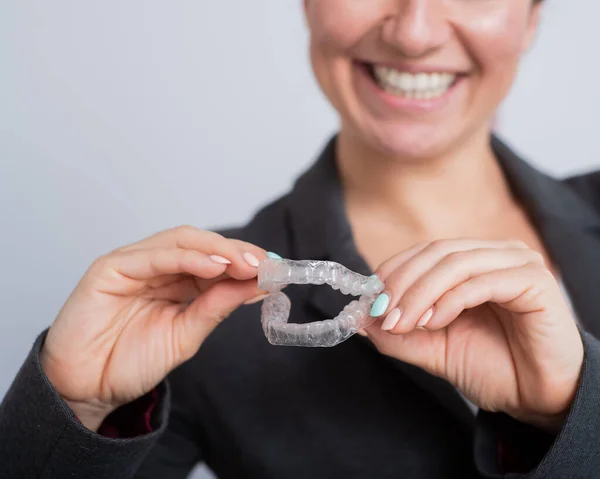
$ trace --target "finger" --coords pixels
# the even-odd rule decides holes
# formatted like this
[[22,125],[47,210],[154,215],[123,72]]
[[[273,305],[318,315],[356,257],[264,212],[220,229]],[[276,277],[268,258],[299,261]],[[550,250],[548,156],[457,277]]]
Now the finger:
[[554,280],[550,271],[536,263],[529,263],[524,266],[494,271],[471,278],[445,293],[436,303],[432,317],[424,327],[428,330],[436,330],[446,327],[466,309],[474,308],[487,302],[493,302],[517,314],[524,314],[538,311],[543,307],[540,292]]
[[[235,239],[231,239],[225,238],[225,241],[230,242],[237,247],[238,253],[237,259],[234,254],[230,256],[232,263],[221,276],[209,280],[198,278],[197,282],[201,290],[205,290],[213,284],[222,280],[230,278],[241,280],[251,279],[257,277],[258,271],[255,260],[259,263],[267,258],[265,250],[251,243]],[[252,255],[254,258],[248,259],[248,254]],[[243,261],[238,260],[242,257]],[[228,253],[222,253],[223,256]]]
[[214,285],[199,297],[183,312],[175,319],[174,328],[175,339],[180,346],[181,356],[181,361],[185,361],[194,355],[206,337],[228,316],[243,303],[263,293],[257,286],[256,280],[239,281],[235,280],[224,280]]
[[[149,279],[145,282],[145,286],[150,290],[145,297],[152,297],[156,299],[172,299],[174,301],[179,301],[186,302],[185,298],[194,298],[214,284],[225,279],[232,279],[229,275],[224,272],[216,277],[208,279],[203,278],[186,273],[176,275],[170,274],[165,274]],[[186,292],[179,291],[177,290],[184,287]]]
[[116,251],[124,252],[133,250],[144,249],[167,248],[202,249],[204,246],[210,248],[216,246],[224,237],[215,232],[204,230],[188,225],[183,225],[161,231],[141,240],[119,248]]
[[[266,258],[266,251],[263,249],[253,244],[235,239],[225,239],[229,242],[237,249],[238,255],[236,259],[227,257],[233,262],[227,269],[227,273],[233,278],[241,280],[250,279],[256,277],[258,264]],[[240,259],[244,261],[239,261]]]
[[259,262],[266,257],[266,251],[256,246],[246,242],[226,238],[217,233],[200,229],[186,225],[159,232],[139,242],[117,249],[114,253],[161,248],[175,248],[195,250],[213,257],[216,262],[220,261],[229,263],[226,269],[228,275],[239,280],[249,279],[256,276],[256,268]]
[[215,278],[224,272],[227,265],[217,263],[211,260],[208,255],[193,250],[177,248],[157,248],[150,250],[137,250],[121,253],[113,253],[96,261],[92,267],[98,270],[100,277],[109,279],[108,283],[109,287],[113,279],[118,276],[131,282],[131,287],[139,287],[150,279],[164,275],[180,274],[185,273],[206,279]]
[[431,242],[421,242],[402,252],[393,256],[378,266],[375,272],[380,279],[385,282],[386,280],[392,272],[408,260],[420,252],[428,246]]
[[412,330],[417,326],[422,326],[430,320],[432,306],[448,291],[473,277],[498,270],[519,267],[534,261],[543,266],[543,259],[538,253],[527,249],[504,250],[498,249],[477,249],[475,250],[454,252],[446,256],[409,286],[405,293],[397,292],[394,285],[388,283],[388,289],[393,297],[392,308],[397,307],[401,313],[401,317],[391,332],[395,334],[404,334]]
[[519,241],[494,241],[467,239],[450,239],[448,240],[439,240],[432,242],[405,261],[390,274],[384,282],[388,285],[393,285],[393,292],[385,291],[390,297],[390,301],[386,310],[383,314],[386,314],[394,308],[398,301],[415,281],[447,255],[457,252],[479,249],[507,249],[513,247],[516,249],[527,249],[526,245]]
[[194,280],[196,277],[189,275],[171,275],[167,277],[171,280],[169,281],[164,281],[159,285],[151,285],[148,281],[148,287],[140,293],[140,297],[156,300],[163,300],[181,303],[190,303],[204,291],[202,290]]
[[416,329],[409,333],[404,335],[391,335],[381,329],[376,323],[366,328],[369,339],[376,347],[383,354],[424,369],[432,374],[439,375],[443,375],[445,364],[445,349],[447,344],[446,337],[447,330],[433,331],[427,331]]

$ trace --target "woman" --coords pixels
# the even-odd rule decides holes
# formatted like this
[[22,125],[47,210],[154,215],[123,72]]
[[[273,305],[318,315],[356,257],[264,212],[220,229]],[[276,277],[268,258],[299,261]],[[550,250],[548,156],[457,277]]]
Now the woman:
[[[318,82],[341,117],[341,129],[312,168],[299,179],[291,193],[263,209],[247,226],[218,234],[189,227],[175,228],[114,251],[94,261],[50,328],[39,337],[3,403],[0,418],[0,461],[7,477],[181,478],[203,460],[221,477],[465,478],[470,477],[596,477],[600,469],[598,399],[600,388],[600,305],[596,298],[600,253],[600,198],[597,173],[558,182],[529,167],[490,133],[492,115],[513,81],[519,61],[534,36],[541,5],[521,0],[304,0],[311,41],[311,59]],[[267,249],[289,258],[333,260],[363,274],[377,273],[387,287],[370,312],[379,320],[359,335],[332,349],[270,347],[260,329],[256,267]],[[348,300],[328,287],[288,287],[298,323],[334,317]],[[571,311],[560,284],[568,287],[578,318]]]

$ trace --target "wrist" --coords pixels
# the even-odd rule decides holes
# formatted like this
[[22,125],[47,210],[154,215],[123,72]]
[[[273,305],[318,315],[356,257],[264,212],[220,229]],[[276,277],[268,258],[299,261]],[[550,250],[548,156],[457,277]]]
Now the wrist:
[[43,373],[45,374],[55,391],[73,412],[81,424],[92,431],[97,432],[99,427],[109,414],[117,408],[95,399],[87,400],[73,400],[63,393],[58,385],[61,382],[57,380],[52,367],[52,361],[43,345],[40,352],[40,362]]
[[88,429],[97,433],[101,425],[109,415],[113,412],[115,408],[108,407],[104,405],[96,404],[92,402],[81,402],[71,401],[63,397],[62,398],[74,414],[80,423]]
[[542,430],[552,434],[557,435],[563,427],[573,405],[580,383],[583,364],[583,349],[580,358],[575,362],[571,373],[563,376],[567,377],[561,381],[557,381],[557,374],[554,375],[551,387],[543,384],[539,387],[538,392],[540,398],[544,398],[542,406],[538,401],[526,412],[521,412],[520,417],[510,414],[517,420],[528,423]]

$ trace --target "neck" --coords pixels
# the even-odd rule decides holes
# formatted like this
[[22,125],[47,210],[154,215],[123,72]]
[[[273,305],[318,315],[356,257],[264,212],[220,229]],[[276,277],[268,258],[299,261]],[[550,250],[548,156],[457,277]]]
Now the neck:
[[474,136],[461,147],[438,157],[417,161],[405,161],[401,158],[393,158],[373,150],[342,130],[338,138],[337,159],[343,186],[348,213],[352,222],[363,223],[368,217],[368,222],[409,230],[416,236],[429,239],[464,236],[479,233],[479,229],[494,223],[494,219],[514,203],[502,171],[491,149],[487,127]]

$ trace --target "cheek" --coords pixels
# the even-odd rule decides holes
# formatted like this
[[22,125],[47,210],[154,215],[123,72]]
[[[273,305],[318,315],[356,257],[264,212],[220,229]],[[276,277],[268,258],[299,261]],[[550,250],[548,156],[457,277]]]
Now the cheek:
[[[308,20],[310,31],[311,41],[315,48],[330,50],[342,50],[347,47],[351,40],[351,33],[341,27],[343,21],[336,21],[336,17],[343,17],[346,13],[341,7],[339,0],[325,1],[316,0],[312,2],[308,12]],[[336,5],[341,11],[337,16],[335,10]]]
[[512,78],[519,63],[528,29],[529,17],[529,3],[522,0],[506,2],[488,15],[478,17],[478,19],[471,22],[462,29],[465,37],[465,44],[481,71],[482,75],[486,80],[502,82]]
[[307,17],[310,33],[310,49],[311,61],[316,78],[326,96],[335,108],[339,110],[348,107],[342,99],[346,96],[351,89],[352,53],[369,29],[378,22],[378,9],[374,8],[379,0],[311,0],[307,12]]
[[346,53],[353,48],[370,29],[377,24],[381,15],[380,0],[313,0],[308,3],[307,17],[312,43],[322,51],[336,52],[340,54]]
[[343,57],[350,57],[351,53],[369,32],[377,27],[385,13],[389,0],[308,0],[307,19],[310,32],[311,43],[314,49],[323,55]]

